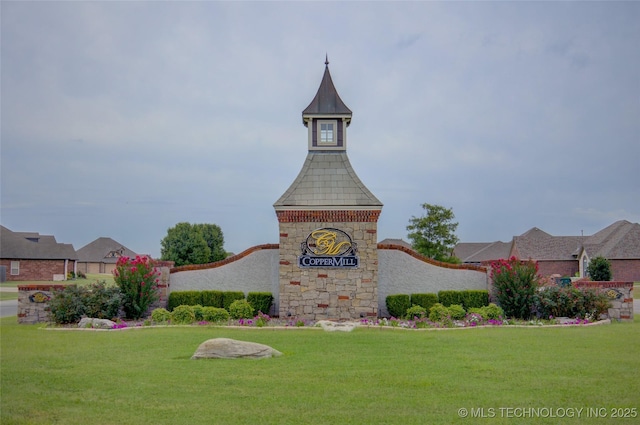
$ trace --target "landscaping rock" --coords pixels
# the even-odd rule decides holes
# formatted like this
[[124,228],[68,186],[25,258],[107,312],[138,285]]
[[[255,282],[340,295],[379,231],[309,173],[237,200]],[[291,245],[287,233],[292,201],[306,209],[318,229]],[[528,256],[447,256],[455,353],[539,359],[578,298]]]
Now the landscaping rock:
[[112,329],[117,324],[112,321],[107,319],[89,318],[82,318],[78,325],[79,328],[87,328],[108,329]]
[[359,325],[355,322],[334,322],[325,320],[321,320],[316,323],[326,331],[338,331],[349,332]]
[[283,354],[269,346],[257,343],[235,340],[227,338],[216,338],[205,341],[201,344],[190,359],[223,358],[227,358],[231,359],[238,358],[250,358],[254,359],[263,358],[277,357]]

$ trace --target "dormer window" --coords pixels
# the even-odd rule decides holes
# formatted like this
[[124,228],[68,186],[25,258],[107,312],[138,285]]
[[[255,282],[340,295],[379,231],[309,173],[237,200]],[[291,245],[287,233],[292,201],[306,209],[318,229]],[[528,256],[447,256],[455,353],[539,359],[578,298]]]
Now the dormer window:
[[336,135],[335,122],[331,121],[319,121],[318,125],[319,131],[319,136],[318,138],[319,144],[328,145],[336,145]]

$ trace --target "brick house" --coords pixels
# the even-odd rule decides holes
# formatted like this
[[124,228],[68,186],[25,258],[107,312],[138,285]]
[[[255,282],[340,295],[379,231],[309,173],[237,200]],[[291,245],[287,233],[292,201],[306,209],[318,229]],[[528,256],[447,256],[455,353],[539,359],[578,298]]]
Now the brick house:
[[589,261],[598,255],[607,259],[611,262],[613,278],[618,281],[640,281],[640,224],[620,220],[590,236],[553,236],[535,227],[519,236],[514,236],[510,243],[501,242],[481,243],[459,243],[454,249],[454,254],[466,264],[488,264],[495,259],[514,257],[522,259],[532,259],[538,262],[540,274],[544,276],[556,275],[586,277]]
[[77,272],[77,254],[72,244],[58,243],[53,235],[41,235],[35,232],[14,232],[4,226],[0,226],[0,280],[15,281],[39,281],[66,280],[68,272]]
[[120,243],[110,238],[105,237],[101,237],[77,250],[78,258],[78,271],[84,273],[90,273],[94,274],[101,273],[112,273],[115,268],[118,258],[125,256],[132,258],[139,254],[134,252]]

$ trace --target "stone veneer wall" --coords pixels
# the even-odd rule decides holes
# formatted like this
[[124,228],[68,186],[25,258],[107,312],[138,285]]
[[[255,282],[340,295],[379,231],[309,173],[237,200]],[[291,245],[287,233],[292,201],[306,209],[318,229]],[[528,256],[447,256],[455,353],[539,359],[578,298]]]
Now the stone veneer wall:
[[412,250],[402,246],[390,244],[378,244],[379,270],[378,300],[380,308],[379,317],[389,317],[386,307],[386,296],[394,294],[437,293],[442,290],[469,290],[473,289],[488,290],[488,274],[486,268],[472,265],[456,265],[432,260]]
[[18,298],[18,310],[17,315],[18,323],[23,324],[31,324],[49,322],[49,305],[47,301],[53,296],[54,291],[64,289],[67,285],[37,284],[31,284],[29,285],[19,285],[18,288],[19,293]]
[[608,311],[609,318],[617,320],[634,320],[633,298],[633,282],[607,281],[603,282],[585,281],[577,281],[572,284],[579,288],[598,288],[606,292],[611,300],[611,306]]
[[[331,319],[355,319],[368,316],[376,317],[378,313],[378,263],[377,240],[377,221],[380,210],[342,211],[327,210],[329,211],[277,211],[280,231],[279,270],[279,317],[293,317],[312,320]],[[299,268],[298,257],[301,253],[301,244],[311,232],[320,228],[335,228],[347,233],[356,245],[360,263],[358,269],[338,268]]]

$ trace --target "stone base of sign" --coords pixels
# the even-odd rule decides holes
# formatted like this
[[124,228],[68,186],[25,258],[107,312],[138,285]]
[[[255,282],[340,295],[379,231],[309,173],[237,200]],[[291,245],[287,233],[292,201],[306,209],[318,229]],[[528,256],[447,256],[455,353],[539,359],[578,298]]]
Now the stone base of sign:
[[634,282],[604,281],[606,282],[583,281],[578,281],[573,284],[578,287],[598,288],[606,293],[611,302],[611,306],[608,311],[609,318],[615,320],[630,321],[634,321],[633,283]]

